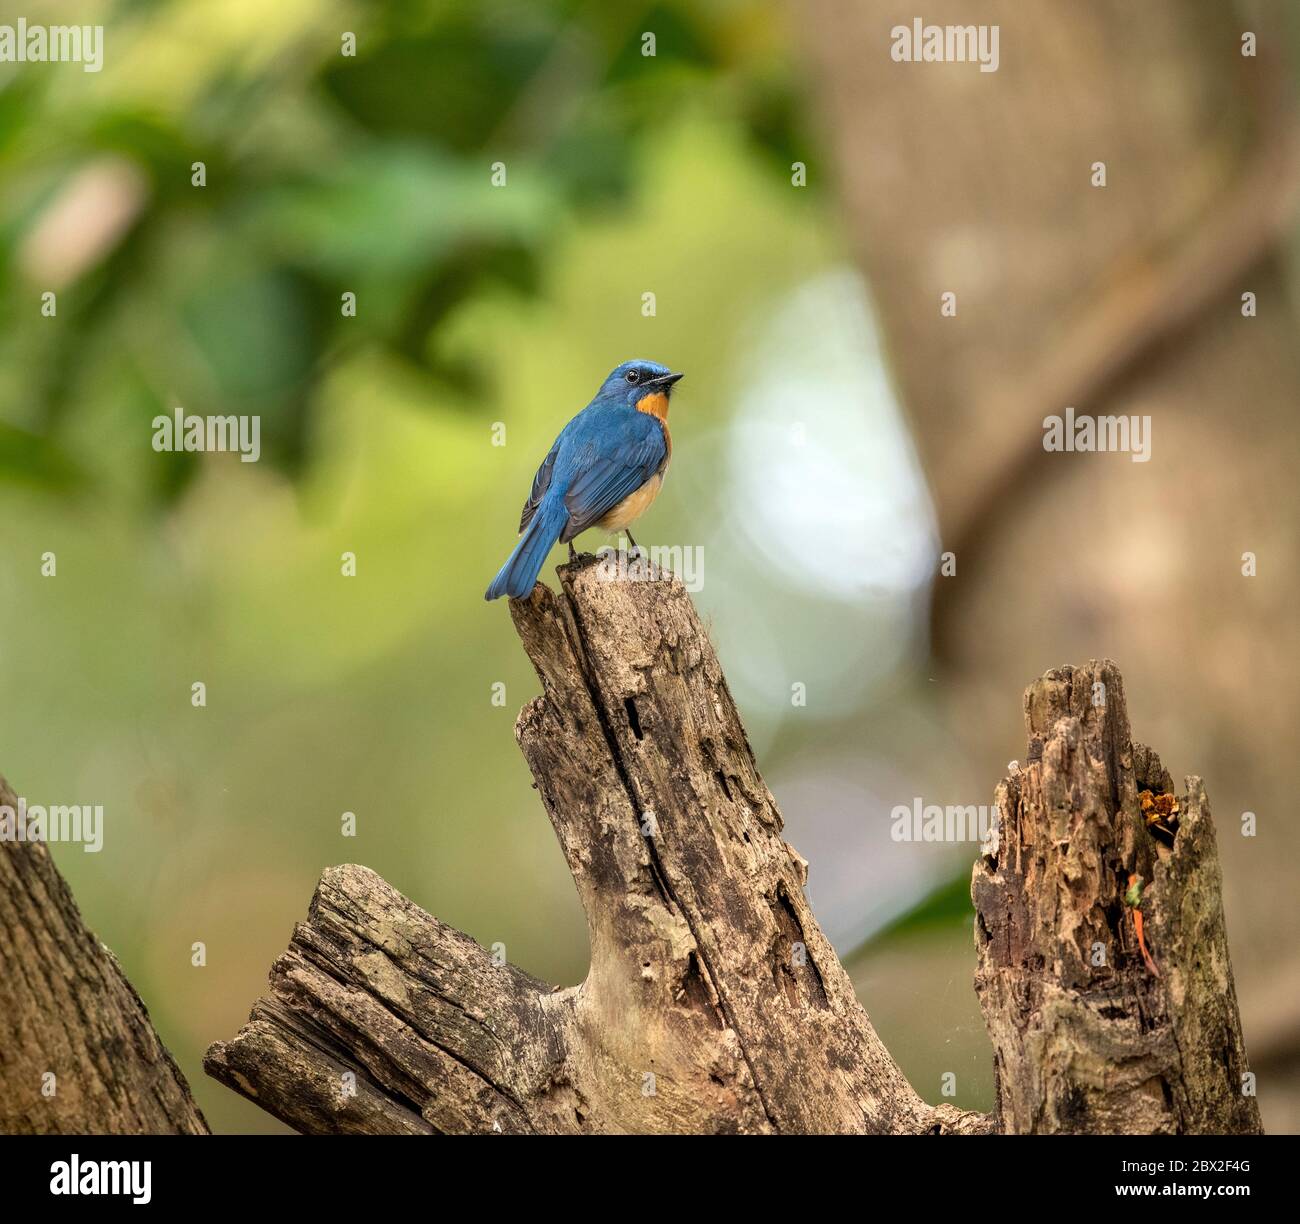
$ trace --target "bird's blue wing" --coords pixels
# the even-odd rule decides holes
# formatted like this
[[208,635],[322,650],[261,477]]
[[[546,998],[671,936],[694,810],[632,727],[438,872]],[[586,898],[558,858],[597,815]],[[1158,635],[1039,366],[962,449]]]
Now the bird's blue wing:
[[520,521],[519,530],[522,534],[535,514],[540,503],[551,483],[556,459],[560,446],[560,441],[558,438],[535,475],[530,495],[523,508]]
[[648,414],[634,411],[609,420],[575,458],[578,473],[569,483],[565,498],[570,519],[559,540],[566,542],[597,522],[608,512],[637,490],[659,471],[667,457],[667,446],[663,430],[658,420]]

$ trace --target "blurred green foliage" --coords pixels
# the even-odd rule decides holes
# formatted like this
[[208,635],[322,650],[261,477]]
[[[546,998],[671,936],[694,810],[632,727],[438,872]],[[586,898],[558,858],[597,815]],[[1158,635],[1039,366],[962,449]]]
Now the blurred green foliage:
[[[93,488],[122,451],[77,447],[67,422],[86,402],[110,406],[119,429],[133,438],[154,415],[180,405],[197,414],[240,410],[261,415],[265,460],[297,472],[312,437],[311,419],[331,366],[360,348],[402,363],[415,378],[481,396],[494,372],[472,357],[443,351],[438,329],[470,300],[499,289],[528,298],[544,292],[565,228],[628,205],[640,142],[691,113],[706,112],[743,130],[761,154],[789,163],[798,111],[779,26],[769,5],[749,3],[605,4],[570,0],[483,3],[287,4],[272,16],[247,3],[108,5],[109,66],[102,79],[68,71],[18,73],[0,82],[0,350],[0,475],[66,491]],[[74,192],[85,165],[123,159],[143,176],[120,235],[88,254],[60,299],[57,329],[36,308],[48,257],[21,247],[37,216]],[[189,484],[197,464],[139,465],[130,484],[153,498],[173,499]],[[495,163],[504,164],[509,189],[488,190]],[[341,293],[357,294],[357,318],[340,313]],[[206,186],[191,184],[195,162],[205,165]],[[655,56],[643,55],[643,32],[654,32]],[[356,33],[355,55],[343,55],[343,34]],[[194,68],[177,83],[175,56]]]

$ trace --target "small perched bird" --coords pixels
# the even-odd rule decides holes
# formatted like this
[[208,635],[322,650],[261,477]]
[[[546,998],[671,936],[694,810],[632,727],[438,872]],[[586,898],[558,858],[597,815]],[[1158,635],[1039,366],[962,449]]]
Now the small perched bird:
[[[636,360],[616,366],[590,403],[564,427],[538,470],[521,517],[519,542],[485,593],[487,601],[506,595],[519,600],[530,595],[549,550],[557,542],[569,543],[570,559],[574,554],[572,539],[592,525],[614,532],[625,530],[651,506],[661,487],[672,451],[667,419],[671,389],[682,376],[655,362]],[[637,547],[628,530],[629,543]]]

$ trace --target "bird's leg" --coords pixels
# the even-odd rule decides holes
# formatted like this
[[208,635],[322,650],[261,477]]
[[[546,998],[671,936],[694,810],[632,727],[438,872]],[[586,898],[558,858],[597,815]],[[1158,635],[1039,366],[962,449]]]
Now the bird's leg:
[[577,560],[577,555],[571,539],[568,543],[568,549],[569,563],[572,564]]
[[625,529],[625,533],[627,537],[630,547],[629,554],[629,558],[637,557],[640,553],[639,547],[632,536],[630,530]]

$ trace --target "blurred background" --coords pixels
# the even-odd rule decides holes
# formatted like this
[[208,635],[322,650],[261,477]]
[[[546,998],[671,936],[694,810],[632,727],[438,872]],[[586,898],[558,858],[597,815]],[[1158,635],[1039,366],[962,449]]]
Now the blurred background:
[[[968,877],[976,846],[893,842],[894,806],[987,804],[1008,760],[1024,755],[1021,692],[1044,669],[1110,655],[1124,671],[1135,737],[1157,748],[1173,775],[1202,774],[1217,817],[1237,990],[1267,1129],[1300,1130],[1300,931],[1295,731],[1300,722],[1297,424],[1300,390],[1295,98],[1300,31],[1284,3],[930,0],[924,21],[1000,24],[1000,68],[892,62],[890,28],[920,15],[906,3],[833,0],[359,2],[208,0],[28,3],[28,23],[105,25],[104,67],[0,64],[0,768],[29,803],[103,804],[104,850],[53,847],[89,924],[116,953],[218,1132],[284,1129],[201,1073],[202,1050],[241,1025],[326,865],[361,861],[437,916],[556,984],[581,981],[587,962],[585,920],[511,731],[517,710],[539,690],[502,606],[481,593],[512,544],[531,476],[559,429],[622,359],[658,359],[687,374],[673,401],[673,472],[638,541],[702,550],[701,606],[792,844],[811,862],[810,896],[882,1037],[924,1098],[991,1108],[993,1070],[975,996]],[[1152,457],[1043,453],[1041,418],[1066,409],[1151,416]],[[262,459],[153,451],[153,417],[185,412],[261,416]]]

